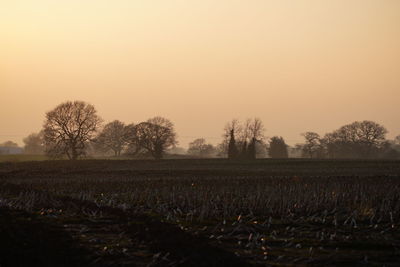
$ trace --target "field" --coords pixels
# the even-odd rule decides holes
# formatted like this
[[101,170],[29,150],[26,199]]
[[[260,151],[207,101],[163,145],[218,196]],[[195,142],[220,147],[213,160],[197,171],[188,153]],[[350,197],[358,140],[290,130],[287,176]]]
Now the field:
[[15,154],[17,155],[10,154],[12,155],[4,154],[0,154],[0,162],[15,162],[34,161],[41,161],[48,160],[48,158],[46,156],[42,155],[38,155],[20,154]]
[[31,266],[35,264],[43,266],[333,266],[400,266],[400,161],[314,160],[258,160],[250,162],[233,162],[221,159],[155,161],[147,160],[108,160],[5,162],[0,164],[0,266]]

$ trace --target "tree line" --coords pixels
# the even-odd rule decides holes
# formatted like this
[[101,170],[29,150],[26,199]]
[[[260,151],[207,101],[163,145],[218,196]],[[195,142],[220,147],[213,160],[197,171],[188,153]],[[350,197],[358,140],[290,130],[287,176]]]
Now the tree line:
[[[44,153],[53,158],[66,158],[74,160],[89,155],[98,154],[119,156],[123,154],[134,157],[152,157],[160,160],[168,152],[173,153],[178,151],[177,144],[177,136],[172,121],[158,116],[136,124],[132,123],[126,124],[118,120],[107,123],[102,127],[103,122],[93,105],[80,101],[69,101],[63,103],[46,113],[46,118],[41,132],[32,134],[24,139],[26,153],[31,154]],[[274,136],[268,139],[265,135],[265,128],[263,123],[259,118],[247,119],[242,123],[235,119],[226,124],[223,130],[222,141],[219,145],[215,146],[206,142],[204,138],[197,138],[189,144],[186,154],[193,157],[223,157],[235,160],[252,160],[265,157],[278,158],[287,158],[291,156],[310,158],[400,158],[400,135],[393,140],[386,140],[387,131],[382,125],[371,121],[353,122],[321,137],[318,133],[312,132],[303,133],[304,143],[289,147],[282,136]]]
[[308,132],[304,133],[305,143],[298,145],[298,149],[301,150],[303,157],[314,158],[378,158],[400,158],[400,136],[398,136],[393,140],[386,140],[387,129],[383,126],[375,122],[366,120],[364,121],[358,121],[345,125],[334,131],[326,134],[322,138],[318,133],[312,132]]

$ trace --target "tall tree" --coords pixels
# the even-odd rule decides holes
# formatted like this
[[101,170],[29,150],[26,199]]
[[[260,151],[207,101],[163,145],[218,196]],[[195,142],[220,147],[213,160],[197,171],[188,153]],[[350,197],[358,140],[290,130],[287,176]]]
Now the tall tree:
[[318,133],[312,132],[307,132],[303,134],[302,134],[305,139],[305,143],[302,148],[303,154],[304,155],[310,158],[312,158],[316,157],[318,153],[321,149],[321,139]]
[[223,138],[224,136],[223,144],[227,144],[227,154],[229,159],[236,159],[238,156],[238,150],[236,142],[236,136],[240,131],[240,126],[238,120],[234,119],[226,125],[224,129],[224,133]]
[[275,136],[271,138],[269,144],[269,154],[271,158],[288,158],[288,153],[287,146],[283,138],[281,137]]
[[124,148],[125,148],[129,141],[129,128],[122,122],[115,120],[107,124],[106,124],[102,130],[96,138],[95,142],[105,151],[113,150],[115,156],[119,156]]
[[46,119],[43,130],[44,134],[44,141],[47,153],[51,156],[57,157],[66,156],[73,161],[85,153],[85,144],[92,139],[101,122],[101,118],[97,114],[96,110],[93,105],[88,104],[82,101],[68,101],[59,105],[54,109],[46,113]]
[[322,141],[326,148],[328,154],[337,158],[368,158],[377,157],[380,152],[386,145],[386,140],[385,136],[387,132],[386,128],[376,122],[370,121],[357,121],[350,124],[346,125],[331,133],[326,134]]
[[126,149],[126,153],[132,156],[135,156],[139,154],[144,154],[147,150],[141,146],[138,134],[138,129],[141,127],[132,123],[130,124],[125,126],[126,138],[127,144]]
[[264,136],[264,132],[265,130],[264,126],[262,122],[259,118],[255,118],[252,120],[250,120],[249,128],[249,132],[250,138],[251,140],[255,139],[254,140],[259,142],[263,140]]
[[238,120],[233,120],[226,125],[224,131],[224,139],[222,144],[227,146],[227,150],[228,158],[232,159],[236,158],[245,159],[255,159],[257,154],[257,144],[262,144],[264,136],[264,127],[261,120],[257,118],[252,119],[248,119],[241,125]]
[[229,159],[233,159],[237,158],[238,154],[238,150],[236,146],[235,134],[233,128],[230,132],[230,137],[228,145],[228,157]]
[[176,135],[173,124],[170,120],[162,117],[155,117],[150,119],[145,122],[139,123],[136,127],[136,138],[138,146],[145,149],[152,154],[155,159],[161,159],[166,149],[176,145],[177,144]]
[[248,136],[249,140],[248,141],[247,154],[247,158],[250,159],[255,159],[256,157],[257,152],[256,147],[258,142],[259,143],[261,144],[264,138],[264,130],[265,132],[264,126],[262,122],[259,118],[253,118],[255,119],[249,121],[248,125],[248,129],[249,133]]

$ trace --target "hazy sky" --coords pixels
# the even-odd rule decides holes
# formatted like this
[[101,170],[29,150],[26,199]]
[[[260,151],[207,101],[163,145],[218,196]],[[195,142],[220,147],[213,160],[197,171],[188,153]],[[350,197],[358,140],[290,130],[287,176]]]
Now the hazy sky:
[[352,121],[367,119],[377,121],[388,128],[390,138],[400,133],[400,0],[241,0],[54,0],[5,0],[0,2],[0,142],[10,139],[22,144],[22,138],[32,132],[40,130],[44,120],[44,114],[65,100],[83,100],[92,103],[106,122],[116,119],[129,123],[142,121],[156,115],[165,116],[175,123],[181,147],[197,137],[204,137],[212,143],[219,142],[224,124],[233,118],[260,117],[266,125],[266,136],[282,135],[290,145],[302,141],[300,133],[311,130],[324,134]]

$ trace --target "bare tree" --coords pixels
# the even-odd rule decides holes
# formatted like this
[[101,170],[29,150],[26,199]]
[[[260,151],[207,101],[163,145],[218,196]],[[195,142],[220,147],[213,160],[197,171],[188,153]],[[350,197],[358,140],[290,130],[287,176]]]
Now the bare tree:
[[240,127],[240,131],[238,131],[239,141],[245,148],[241,150],[246,150],[247,144],[251,138],[250,139],[251,133],[250,131],[251,119],[247,119]]
[[386,145],[386,141],[385,136],[387,132],[386,128],[373,121],[357,121],[350,124],[342,126],[342,127],[335,131],[326,135],[322,141],[327,151],[327,153],[334,157],[345,158],[370,158],[376,156]]
[[302,135],[305,139],[305,143],[302,147],[303,154],[310,158],[314,158],[320,150],[321,148],[321,139],[318,133],[312,132],[307,132],[302,134]]
[[255,118],[252,120],[248,120],[246,124],[246,128],[248,128],[248,134],[247,134],[249,139],[248,143],[249,143],[247,150],[247,158],[250,159],[255,159],[257,154],[257,143],[261,144],[264,138],[264,130],[265,132],[264,126],[262,122],[259,118]]
[[229,122],[225,125],[224,130],[223,138],[226,140],[227,140],[230,138],[232,131],[235,137],[237,137],[241,132],[242,128],[239,121],[237,119],[233,119],[233,120]]
[[216,153],[216,150],[212,144],[207,144],[205,139],[203,138],[198,138],[189,144],[189,147],[187,152],[191,155],[198,156],[202,157],[211,156]]
[[177,144],[176,135],[174,128],[173,123],[167,119],[162,117],[155,117],[150,119],[145,122],[140,123],[135,127],[136,135],[136,142],[139,148],[143,148],[150,152],[155,159],[161,159],[166,149],[176,145]]
[[239,136],[240,158],[245,159],[256,159],[256,144],[262,142],[264,138],[264,127],[262,121],[257,118],[252,119],[248,119],[244,122],[240,128]]
[[29,154],[43,154],[45,149],[44,144],[43,136],[43,132],[38,132],[40,133],[33,133],[23,139],[24,145],[24,153]]
[[121,151],[125,148],[129,141],[130,133],[130,127],[124,126],[126,125],[118,120],[115,120],[107,124],[106,124],[102,130],[96,138],[95,141],[102,149],[102,150],[107,151],[112,150],[115,156],[121,155]]
[[226,125],[224,129],[224,139],[221,146],[223,148],[225,144],[228,152],[228,158],[255,159],[257,154],[257,143],[262,143],[264,136],[264,127],[262,121],[257,118],[252,119],[248,119],[241,125],[238,120],[233,120]]
[[249,127],[250,137],[252,139],[254,139],[259,142],[263,140],[264,138],[264,130],[265,132],[264,126],[262,122],[259,118],[254,118],[254,119],[250,121]]
[[46,113],[46,120],[44,126],[44,141],[47,153],[51,156],[57,157],[66,156],[70,159],[75,160],[85,153],[85,144],[92,139],[101,121],[100,117],[98,116],[94,106],[81,101],[69,101],[59,105],[54,109]]
[[126,149],[126,153],[132,156],[136,156],[140,154],[144,154],[146,150],[141,145],[140,141],[141,141],[138,134],[138,129],[139,129],[143,126],[136,125],[132,123],[133,124],[126,125],[125,128],[127,146]]
[[372,121],[365,120],[361,122],[356,122],[352,123],[358,128],[358,135],[361,140],[370,143],[377,144],[384,140],[385,140],[385,136],[388,132],[386,128],[383,126],[377,123]]

